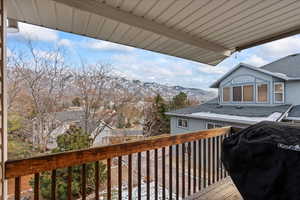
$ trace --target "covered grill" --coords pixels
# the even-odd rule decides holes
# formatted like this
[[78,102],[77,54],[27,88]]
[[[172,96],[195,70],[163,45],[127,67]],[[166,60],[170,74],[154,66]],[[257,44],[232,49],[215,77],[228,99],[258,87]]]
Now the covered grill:
[[223,145],[223,149],[222,160],[225,167],[239,191],[245,200],[293,200],[300,199],[300,191],[299,187],[300,183],[300,127],[298,126],[272,122],[262,122],[249,127],[225,139]]

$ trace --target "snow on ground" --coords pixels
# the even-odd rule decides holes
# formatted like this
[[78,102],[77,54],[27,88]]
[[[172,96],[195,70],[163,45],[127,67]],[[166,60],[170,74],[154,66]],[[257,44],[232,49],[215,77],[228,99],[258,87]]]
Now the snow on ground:
[[[141,198],[142,200],[146,200],[147,198],[146,194],[147,195],[146,191],[147,185],[146,183],[142,183],[141,186]],[[150,200],[155,200],[155,184],[154,182],[150,182]],[[127,186],[123,186],[122,191],[122,200],[128,200],[128,190]],[[133,187],[132,190],[132,199],[138,199],[138,187]],[[113,192],[118,190],[117,186],[116,188],[112,188],[112,199],[118,199],[118,194],[117,192]],[[158,185],[158,199],[161,200],[163,199],[162,196],[163,189],[162,187]],[[105,200],[106,194],[106,192],[101,192],[100,195],[100,200]],[[166,187],[165,192],[166,196],[165,200],[169,200],[169,191]],[[173,193],[172,199],[176,199],[176,195],[177,194]],[[87,198],[90,199],[94,199],[94,196],[91,196]],[[182,200],[181,196],[180,198],[179,196],[179,200]]]

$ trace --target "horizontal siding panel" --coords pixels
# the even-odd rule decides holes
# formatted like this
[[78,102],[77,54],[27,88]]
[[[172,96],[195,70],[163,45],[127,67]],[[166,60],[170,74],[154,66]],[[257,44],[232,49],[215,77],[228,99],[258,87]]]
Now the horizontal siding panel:
[[205,24],[202,24],[201,27],[198,27],[191,31],[190,33],[193,35],[201,33],[205,31],[213,28],[217,26],[224,25],[225,22],[226,24],[228,19],[229,20],[235,17],[240,15],[244,12],[252,7],[253,7],[265,0],[253,0],[249,1],[244,1],[244,3],[230,10],[230,11],[223,14],[219,15],[210,21]]
[[218,9],[226,5],[232,1],[223,0],[220,0],[216,1],[212,1],[209,3],[208,3],[200,9],[196,10],[198,11],[194,13],[193,14],[182,21],[173,28],[178,29],[187,29],[185,28],[193,23],[198,22],[202,23],[206,16],[212,13],[217,12],[218,12]]
[[267,26],[275,21],[278,21],[284,19],[286,14],[287,15],[291,16],[298,15],[300,14],[300,9],[299,11],[300,5],[300,4],[293,3],[286,7],[282,8],[280,13],[271,11],[268,13],[267,11],[261,15],[259,15],[259,17],[248,20],[247,23],[241,24],[240,25],[238,28],[234,29],[231,30],[219,36],[215,37],[215,40],[217,40],[231,36],[242,31],[246,29],[250,31],[251,31],[251,28],[255,28],[262,23],[264,23],[264,26]]
[[16,4],[15,4],[18,11],[20,11],[22,17],[24,17],[24,20],[27,21],[33,21],[37,24],[41,23],[39,17],[38,17],[36,12],[34,8],[35,7],[33,4],[32,0],[25,1],[23,0],[14,0]]
[[204,6],[210,2],[210,0],[205,0],[201,1],[194,1],[178,13],[177,14],[177,15],[170,19],[167,23],[165,22],[168,27],[172,27],[179,23],[191,15],[196,12]]
[[247,1],[244,0],[237,0],[233,1],[226,1],[223,5],[218,7],[212,12],[210,12],[206,15],[201,17],[201,20],[197,20],[190,24],[189,26],[185,27],[186,32],[190,32],[198,27],[202,26],[205,24],[209,23],[214,20],[216,19],[220,19],[221,16],[223,16],[228,13],[232,13],[232,11],[233,9],[242,5]]
[[234,43],[237,39],[240,40],[248,39],[248,36],[251,35],[256,34],[258,39],[259,38],[261,37],[258,33],[263,32],[261,31],[265,29],[269,29],[269,27],[272,27],[282,29],[282,27],[281,26],[285,24],[290,24],[291,26],[295,26],[300,25],[300,20],[299,22],[300,16],[300,6],[298,10],[297,8],[298,14],[292,13],[293,12],[289,12],[285,15],[282,15],[277,18],[275,19],[277,20],[272,20],[272,23],[262,23],[249,29],[245,27],[244,30],[241,31],[236,33],[233,33],[229,36],[219,39],[216,40],[223,44]]
[[154,20],[163,14],[174,2],[174,0],[159,0],[158,3],[156,3],[154,7],[145,15],[145,19],[146,18],[150,20]]
[[250,22],[254,19],[256,19],[264,15],[269,12],[270,13],[275,11],[280,8],[284,7],[291,3],[291,0],[283,1],[274,1],[266,0],[252,8],[247,10],[240,15],[223,23],[221,27],[216,27],[210,30],[205,31],[207,32],[203,32],[200,34],[207,38],[213,38],[225,34],[229,31],[234,30],[238,30],[239,27]]
[[56,12],[55,4],[53,1],[47,0],[42,0],[37,3],[37,9],[40,14],[41,22],[41,24],[47,27],[53,28],[57,28],[57,22],[56,24],[57,19]]
[[166,23],[173,17],[193,2],[193,0],[187,0],[183,1],[175,1],[166,11],[162,13],[162,15],[157,18],[156,21],[159,23]]
[[59,19],[57,23],[58,23],[57,26],[58,29],[65,30],[68,32],[74,32],[73,28],[72,28],[74,21],[74,14],[75,10],[68,6],[64,5],[65,4],[56,3],[55,10],[56,10],[57,18]]

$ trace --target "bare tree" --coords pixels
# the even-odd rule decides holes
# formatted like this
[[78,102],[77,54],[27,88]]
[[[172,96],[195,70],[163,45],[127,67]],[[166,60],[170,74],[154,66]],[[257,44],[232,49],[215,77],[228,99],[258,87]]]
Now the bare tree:
[[39,50],[31,40],[26,40],[25,45],[27,48],[27,53],[20,52],[14,56],[13,56],[11,61],[15,67],[15,69],[21,78],[25,88],[30,97],[33,115],[36,122],[36,126],[39,130],[39,134],[36,136],[36,141],[42,150],[45,150],[51,133],[51,128],[44,128],[49,126],[49,114],[58,111],[61,107],[61,101],[64,95],[64,92],[66,88],[66,82],[71,76],[67,69],[64,59],[64,51],[59,47],[54,47],[47,51]]
[[[73,72],[74,78],[74,84],[81,100],[81,105],[84,111],[84,129],[87,133],[91,134],[95,130],[94,134],[92,137],[93,142],[104,128],[106,123],[110,123],[111,120],[115,114],[113,111],[106,109],[106,105],[108,104],[107,90],[108,92],[111,88],[111,81],[109,76],[111,69],[109,65],[98,63],[94,65],[89,65],[82,61],[79,70]],[[97,128],[95,131],[96,126]]]
[[10,51],[12,52],[10,56],[7,57],[7,71],[8,89],[8,112],[12,112],[12,108],[17,98],[20,93],[22,86],[22,82],[23,80],[21,75],[17,67],[14,63],[14,58],[12,57],[16,55],[15,54],[14,51]]

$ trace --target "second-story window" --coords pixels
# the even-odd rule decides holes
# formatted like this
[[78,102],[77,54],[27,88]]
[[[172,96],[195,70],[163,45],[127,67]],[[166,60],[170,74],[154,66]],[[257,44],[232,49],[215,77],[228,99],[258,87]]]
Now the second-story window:
[[284,83],[275,83],[274,86],[274,93],[275,103],[283,103],[284,101]]
[[257,87],[257,102],[261,103],[269,101],[268,100],[268,84],[258,84]]
[[242,101],[242,86],[237,86],[233,87],[233,101],[240,102]]
[[181,128],[188,128],[188,120],[186,119],[178,119],[177,124],[178,127]]
[[223,90],[223,102],[229,102],[230,100],[230,87],[224,87]]
[[244,85],[243,88],[243,101],[248,102],[252,102],[254,98],[253,91],[253,85]]

